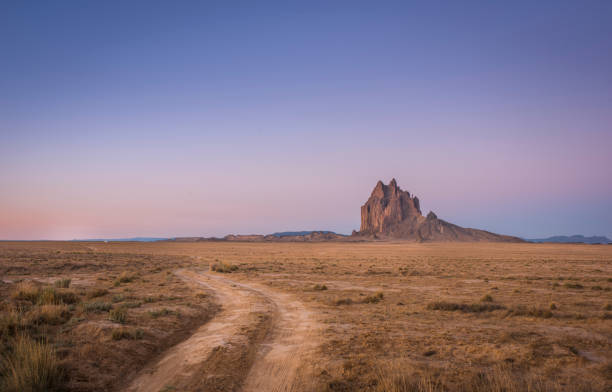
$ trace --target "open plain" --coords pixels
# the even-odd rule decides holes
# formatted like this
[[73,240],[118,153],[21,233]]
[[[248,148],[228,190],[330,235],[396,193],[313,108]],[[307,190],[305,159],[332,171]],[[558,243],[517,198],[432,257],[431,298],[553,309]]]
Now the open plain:
[[179,242],[168,241],[151,243],[55,242],[0,242],[0,329],[3,391],[28,390],[33,368],[45,367],[50,390],[89,391],[354,391],[607,391],[612,387],[612,246],[503,243],[336,242],[304,243]]

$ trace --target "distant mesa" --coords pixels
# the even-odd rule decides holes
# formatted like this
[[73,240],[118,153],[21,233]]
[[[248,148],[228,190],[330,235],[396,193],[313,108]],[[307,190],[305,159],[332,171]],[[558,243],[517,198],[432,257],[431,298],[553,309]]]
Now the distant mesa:
[[299,232],[282,232],[265,235],[228,235],[222,238],[226,241],[239,241],[262,242],[312,242],[327,241],[342,240],[346,238],[346,236],[329,231],[303,231]]
[[612,243],[612,240],[611,240],[605,236],[591,236],[587,237],[583,235],[573,235],[571,236],[554,236],[546,238],[540,239],[527,239],[527,241],[541,243],[574,243],[597,244],[607,244]]
[[461,227],[439,219],[434,212],[429,212],[426,217],[422,215],[419,199],[408,192],[401,189],[393,178],[387,186],[380,180],[376,185],[371,195],[367,201],[361,208],[361,224],[359,232],[353,232],[352,237],[361,237],[367,239],[399,239],[420,242],[434,241],[443,242],[475,242],[479,241],[502,242],[524,242],[521,238],[492,233],[487,231]]

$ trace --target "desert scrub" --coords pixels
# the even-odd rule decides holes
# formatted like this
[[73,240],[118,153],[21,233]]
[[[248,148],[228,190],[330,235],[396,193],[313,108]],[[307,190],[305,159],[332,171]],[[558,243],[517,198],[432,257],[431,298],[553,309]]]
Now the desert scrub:
[[101,288],[95,288],[93,289],[87,293],[87,297],[90,298],[96,298],[104,296],[108,294],[109,293],[108,290]]
[[584,287],[582,284],[578,283],[572,283],[566,282],[568,283],[564,283],[563,286],[564,288],[573,289],[583,289]]
[[[553,312],[549,309],[535,307],[517,306],[508,310],[506,316],[524,316],[540,318],[550,318],[554,316]],[[556,304],[554,308],[556,309]]]
[[484,295],[481,299],[481,302],[493,302],[493,300],[492,296],[487,294],[488,295]]
[[62,278],[62,279],[55,281],[54,285],[58,288],[69,288],[71,281],[71,279],[69,278]]
[[14,309],[3,309],[0,313],[0,341],[4,338],[11,336],[15,336],[18,330],[22,328],[27,324],[22,315],[18,310]]
[[112,340],[123,340],[121,339],[135,340],[142,339],[144,335],[144,331],[140,329],[117,328],[112,331]]
[[11,392],[20,392],[25,391],[32,392],[55,391],[61,388],[63,377],[59,361],[52,346],[44,341],[37,342],[23,335],[17,337],[11,350],[7,350],[0,359],[0,373],[2,377],[0,384],[2,391]]
[[406,366],[392,364],[379,368],[375,392],[426,392],[449,391],[492,392],[521,392],[525,391],[542,392],[562,392],[566,391],[579,392],[591,392],[597,390],[586,380],[575,380],[570,387],[554,380],[549,380],[527,373],[514,370],[509,366],[500,365],[473,372],[461,380],[454,380],[444,374],[428,368],[416,370]]
[[430,310],[455,311],[460,311],[464,313],[473,313],[488,312],[496,310],[505,309],[504,305],[484,303],[470,304],[465,304],[453,303],[441,301],[437,301],[428,304],[427,309]]
[[164,308],[162,309],[150,311],[147,313],[153,318],[157,318],[161,316],[163,316],[170,315],[176,313],[171,310],[166,308]]
[[126,299],[124,295],[122,294],[117,294],[112,297],[112,302],[115,303],[122,302]]
[[125,309],[121,307],[114,309],[110,310],[109,315],[109,320],[114,322],[123,324],[126,323],[127,319],[127,313],[126,309]]
[[377,293],[371,296],[366,296],[368,297],[364,298],[362,302],[365,303],[377,303],[381,301],[384,297],[384,294],[381,292],[377,292]]
[[349,305],[353,304],[353,300],[350,298],[340,298],[342,299],[337,299],[334,301],[334,305],[338,306],[343,305]]
[[73,304],[79,301],[77,294],[70,290],[64,289],[57,289],[53,287],[38,287],[32,284],[26,284],[20,284],[13,293],[12,298],[18,300],[23,300],[28,301],[34,304],[42,305],[55,304]]
[[12,298],[16,300],[20,300],[29,301],[33,303],[37,303],[40,292],[40,288],[31,283],[25,283],[23,282],[18,284],[16,288],[12,294]]
[[96,313],[107,312],[111,310],[112,309],[112,305],[110,303],[98,301],[94,301],[96,302],[83,303],[82,308],[83,308],[83,312],[88,313]]
[[225,263],[221,261],[217,261],[219,262],[210,265],[210,271],[218,272],[223,273],[229,273],[234,272],[238,270],[238,266],[233,264]]
[[70,317],[70,313],[67,305],[47,304],[35,307],[25,315],[30,324],[42,324],[59,325],[65,323]]
[[328,289],[326,285],[315,284],[313,287],[313,290],[318,291],[323,291]]
[[128,272],[124,271],[114,280],[114,286],[118,286],[123,283],[129,283],[135,280],[135,275],[129,274]]

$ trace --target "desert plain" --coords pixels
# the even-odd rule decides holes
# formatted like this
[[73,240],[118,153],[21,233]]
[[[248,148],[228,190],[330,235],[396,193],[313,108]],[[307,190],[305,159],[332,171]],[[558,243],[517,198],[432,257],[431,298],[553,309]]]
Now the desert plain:
[[200,242],[0,242],[0,312],[1,384],[3,391],[500,391],[608,391],[612,389],[612,245],[502,243],[326,242],[296,243]]

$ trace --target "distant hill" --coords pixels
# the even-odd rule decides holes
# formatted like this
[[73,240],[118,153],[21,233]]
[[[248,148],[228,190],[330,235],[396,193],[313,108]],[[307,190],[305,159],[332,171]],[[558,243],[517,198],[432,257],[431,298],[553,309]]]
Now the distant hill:
[[317,233],[328,234],[338,234],[332,231],[318,231],[314,230],[312,231],[294,231],[278,232],[270,234],[271,235],[276,237],[297,236],[303,236],[311,234],[317,232]]
[[168,240],[171,238],[144,237],[132,237],[134,238],[130,238],[98,239],[74,239],[71,241],[88,242],[102,242],[106,241],[111,242],[152,242]]
[[599,243],[606,244],[612,242],[611,240],[604,236],[594,236],[586,237],[582,235],[574,235],[570,236],[553,236],[548,238],[540,239],[527,239],[527,241],[533,242],[546,243],[550,242],[559,243],[576,243],[599,244]]

